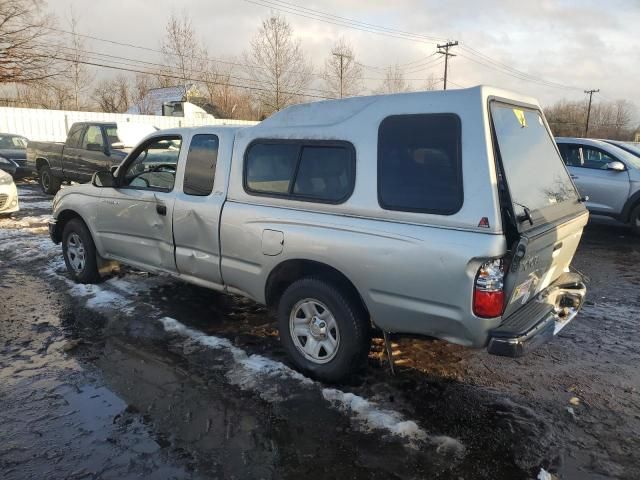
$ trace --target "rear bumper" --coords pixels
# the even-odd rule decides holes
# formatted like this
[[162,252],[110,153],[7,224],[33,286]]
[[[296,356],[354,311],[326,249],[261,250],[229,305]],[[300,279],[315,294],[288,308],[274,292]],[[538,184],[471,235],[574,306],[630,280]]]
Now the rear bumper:
[[504,320],[500,326],[489,333],[488,353],[502,356],[519,357],[552,339],[563,328],[574,319],[583,304],[586,293],[586,285],[583,277],[576,273],[565,273],[558,280],[541,292],[537,297],[515,313]]

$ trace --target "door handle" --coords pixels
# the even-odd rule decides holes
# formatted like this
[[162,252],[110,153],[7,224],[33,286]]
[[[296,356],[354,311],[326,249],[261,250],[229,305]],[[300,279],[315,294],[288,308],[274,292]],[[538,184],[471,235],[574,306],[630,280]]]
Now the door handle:
[[578,179],[578,176],[577,176],[573,174],[570,175],[571,179]]
[[166,205],[158,204],[156,204],[156,210],[159,215],[166,216],[167,212],[167,208]]

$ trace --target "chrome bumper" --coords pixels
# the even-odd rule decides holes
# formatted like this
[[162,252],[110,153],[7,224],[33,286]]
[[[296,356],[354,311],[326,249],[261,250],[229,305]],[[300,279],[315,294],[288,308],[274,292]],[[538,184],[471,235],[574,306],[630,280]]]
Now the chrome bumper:
[[583,277],[576,273],[565,273],[556,281],[525,306],[503,321],[499,327],[491,331],[489,336],[488,353],[502,356],[517,357],[521,356],[550,340],[575,318],[583,304],[586,293],[586,287]]

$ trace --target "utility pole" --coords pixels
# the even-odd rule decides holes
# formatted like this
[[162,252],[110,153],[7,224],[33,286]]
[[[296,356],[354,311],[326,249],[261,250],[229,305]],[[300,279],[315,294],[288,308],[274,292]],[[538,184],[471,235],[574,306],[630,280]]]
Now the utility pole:
[[600,89],[594,89],[590,90],[585,90],[584,92],[585,94],[589,94],[589,98],[587,116],[584,137],[587,137],[589,126],[590,113],[592,102],[592,97],[593,93],[598,93]]
[[344,58],[351,58],[350,56],[342,53],[333,53],[334,56],[338,57],[340,62],[339,77],[339,98],[343,98],[343,88],[344,66]]
[[448,56],[456,56],[455,54],[449,53],[449,48],[453,47],[458,45],[458,41],[454,41],[452,42],[448,42],[442,45],[439,44],[437,45],[438,51],[437,53],[445,55],[444,81],[444,90],[448,89],[447,88],[447,84],[448,62]]

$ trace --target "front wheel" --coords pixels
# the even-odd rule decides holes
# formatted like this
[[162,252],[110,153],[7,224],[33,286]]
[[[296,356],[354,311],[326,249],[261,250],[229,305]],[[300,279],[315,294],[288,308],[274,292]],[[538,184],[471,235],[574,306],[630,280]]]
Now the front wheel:
[[630,225],[632,230],[634,234],[640,236],[640,205],[637,205],[632,211],[630,215]]
[[62,238],[62,247],[64,260],[68,271],[75,281],[86,284],[97,283],[101,280],[97,264],[97,258],[95,246],[90,232],[82,220],[78,218],[74,218],[64,226]]
[[39,178],[41,187],[44,193],[53,195],[59,191],[61,184],[61,179],[53,175],[49,166],[45,165],[39,169]]
[[304,278],[295,282],[286,289],[279,303],[278,312],[278,324],[280,339],[289,356],[297,368],[315,378],[330,382],[335,382],[343,380],[360,370],[366,363],[371,341],[370,323],[366,313],[358,301],[331,283],[321,278]]

